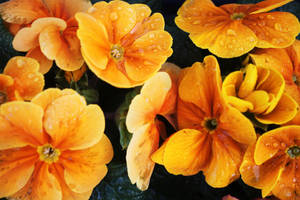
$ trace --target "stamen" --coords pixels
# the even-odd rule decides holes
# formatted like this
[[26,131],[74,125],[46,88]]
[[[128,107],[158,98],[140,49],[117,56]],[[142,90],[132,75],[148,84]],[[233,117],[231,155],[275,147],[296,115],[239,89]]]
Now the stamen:
[[46,145],[40,146],[38,147],[37,152],[38,152],[40,156],[40,160],[50,164],[50,163],[57,162],[59,158],[60,153],[59,149],[56,149],[51,146],[53,145],[47,144]]
[[292,158],[296,158],[296,157],[300,156],[300,148],[297,146],[293,146],[291,147],[286,151],[288,155]]
[[124,49],[119,45],[113,45],[110,52],[110,55],[114,60],[119,61],[123,59]]
[[231,19],[235,20],[239,20],[244,18],[245,16],[245,14],[243,13],[234,13],[231,15]]

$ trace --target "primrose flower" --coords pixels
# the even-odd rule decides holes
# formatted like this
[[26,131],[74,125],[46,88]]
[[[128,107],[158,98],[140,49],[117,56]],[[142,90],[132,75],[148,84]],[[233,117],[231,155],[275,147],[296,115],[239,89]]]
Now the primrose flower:
[[13,47],[18,51],[28,52],[26,56],[34,58],[39,61],[41,66],[40,71],[44,74],[50,70],[54,59],[58,67],[66,71],[73,71],[79,69],[84,63],[80,50],[80,43],[76,35],[78,27],[76,20],[74,18],[74,13],[81,11],[86,11],[91,5],[90,1],[84,0],[26,0],[12,0],[0,4],[0,14],[5,22],[21,25],[24,25],[25,27],[16,26],[16,34],[13,41]]
[[145,191],[148,188],[150,179],[154,168],[155,163],[151,159],[151,154],[158,149],[160,136],[164,137],[163,128],[161,130],[161,122],[157,119],[157,115],[163,116],[173,124],[171,115],[175,113],[177,100],[177,78],[179,74],[180,68],[170,63],[163,64],[163,70],[155,75],[147,81],[145,83],[141,90],[141,93],[133,99],[130,105],[126,120],[126,125],[129,132],[134,133],[128,147],[126,156],[128,175],[132,183],[136,183],[138,188]]
[[[285,92],[291,96],[300,105],[300,41],[296,40],[292,46],[282,49],[256,49],[253,53],[249,54],[252,61],[256,65],[268,67],[272,69],[275,69],[279,71],[283,77],[285,81]],[[297,116],[291,121],[287,123],[292,124],[300,125],[300,112],[298,111]]]
[[151,11],[148,6],[141,4],[129,4],[123,1],[112,1],[108,3],[103,1],[95,4],[88,11],[88,13],[77,13],[76,18],[79,24],[79,28],[77,34],[80,41],[82,54],[89,68],[101,79],[116,87],[125,88],[133,87],[142,84],[159,70],[161,66],[172,53],[171,44],[172,46],[172,36],[164,30],[164,21],[163,16],[159,13],[155,13],[150,16]]
[[242,163],[240,169],[242,180],[247,184],[251,186],[262,190],[262,196],[264,197],[272,194],[282,200],[292,200],[299,199],[300,191],[299,183],[300,183],[299,169],[300,143],[300,126],[294,126],[286,126],[275,129],[265,133],[257,139],[257,143],[249,147],[246,152]]
[[8,101],[19,100],[30,100],[36,95],[43,90],[44,84],[44,77],[39,71],[39,63],[35,60],[31,58],[19,56],[17,56],[10,59],[7,64],[4,70],[3,74],[0,74],[0,105]]
[[255,114],[255,118],[262,123],[267,124],[283,124],[294,118],[297,113],[298,105],[296,101],[286,93],[284,92],[285,82],[282,75],[275,69],[256,66],[252,64],[248,64],[245,70],[245,74],[241,71],[236,71],[229,74],[224,81],[222,91],[227,102],[238,109],[242,112],[248,111]]
[[222,96],[221,89],[222,82],[218,62],[214,56],[206,56],[203,63],[195,62],[192,67],[185,69],[181,76],[179,86],[179,95],[177,109],[177,116],[179,131],[170,136],[156,152],[151,157],[154,162],[164,165],[168,172],[176,175],[181,174],[186,176],[196,174],[202,170],[207,183],[213,187],[224,187],[239,177],[239,168],[242,161],[245,146],[255,143],[256,139],[256,135],[252,123],[236,109],[226,104]]
[[266,13],[266,12],[281,6],[293,0],[267,0],[254,4],[226,4],[219,7],[216,7],[211,0],[187,0],[178,11],[178,15],[175,19],[176,25],[184,31],[189,33],[189,36],[196,46],[207,50],[220,57],[227,58],[238,57],[248,52],[255,47],[262,48],[283,48],[291,45],[300,31],[300,25],[298,19],[290,13],[284,12],[274,12]]
[[71,89],[60,90],[58,89],[47,89],[33,98],[31,102],[14,101],[3,104],[0,107],[0,198],[5,197],[22,200],[29,199],[57,200],[78,199],[88,199],[90,196],[94,187],[100,182],[107,172],[106,164],[112,159],[113,153],[112,145],[103,132],[105,123],[103,113],[98,105],[86,105],[85,99]]

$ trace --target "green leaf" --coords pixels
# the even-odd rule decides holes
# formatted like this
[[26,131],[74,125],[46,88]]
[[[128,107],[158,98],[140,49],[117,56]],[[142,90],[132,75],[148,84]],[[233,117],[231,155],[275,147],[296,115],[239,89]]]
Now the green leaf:
[[99,100],[99,92],[97,90],[93,89],[87,89],[83,90],[79,90],[79,93],[83,96],[84,96],[88,104],[95,103],[97,103]]
[[120,134],[120,143],[121,145],[123,150],[125,150],[127,148],[132,136],[132,133],[129,133],[126,127],[126,118],[128,110],[132,100],[140,91],[140,87],[138,87],[134,89],[125,96],[125,100],[124,101],[120,106],[116,112],[115,120]]

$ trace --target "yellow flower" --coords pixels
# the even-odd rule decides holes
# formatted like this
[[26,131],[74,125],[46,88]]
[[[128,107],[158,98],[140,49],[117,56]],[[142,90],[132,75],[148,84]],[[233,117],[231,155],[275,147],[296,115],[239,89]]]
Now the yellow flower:
[[112,159],[113,153],[112,145],[103,132],[105,123],[103,113],[99,106],[91,104],[87,106],[84,98],[72,90],[48,89],[34,97],[31,102],[13,101],[0,105],[0,198],[9,197],[13,199],[54,200],[85,199],[89,198],[93,189],[103,178],[107,172],[106,164]]
[[300,126],[286,126],[284,127],[278,128],[265,133],[259,137],[257,143],[249,147],[246,152],[242,163],[240,169],[242,180],[247,184],[251,186],[262,190],[262,196],[264,197],[273,194],[281,200],[290,200],[299,199],[300,189],[299,163],[300,149]]
[[195,62],[192,67],[185,69],[181,75],[179,85],[179,95],[177,109],[177,116],[179,131],[170,136],[156,152],[152,156],[152,160],[160,164],[164,165],[168,172],[177,175],[181,174],[186,176],[196,174],[202,170],[207,183],[213,187],[225,187],[239,177],[239,167],[241,163],[244,151],[244,147],[254,143],[256,139],[255,131],[251,122],[236,109],[225,103],[221,93],[221,76],[218,63],[214,56],[206,56],[203,63]]
[[242,112],[248,111],[255,114],[255,118],[262,123],[269,124],[283,124],[294,118],[297,112],[298,106],[294,99],[284,92],[285,84],[283,77],[277,70],[248,64],[245,70],[245,74],[241,71],[236,71],[231,73],[225,78],[222,89],[222,93],[223,93],[226,101],[234,107],[238,109]]
[[44,77],[39,71],[39,63],[35,60],[31,58],[25,57],[17,56],[10,59],[7,64],[4,70],[3,74],[0,74],[0,104],[4,103],[8,101],[19,100],[30,100],[36,95],[43,90],[44,84]]
[[79,23],[79,29],[77,33],[81,43],[81,49],[83,57],[91,70],[101,79],[116,87],[125,88],[133,87],[142,84],[159,70],[161,66],[172,53],[171,44],[172,46],[172,36],[164,30],[164,20],[162,14],[156,13],[150,16],[151,11],[148,6],[141,4],[129,4],[123,1],[112,1],[108,3],[103,1],[95,4],[89,9],[88,13],[80,13],[76,14],[76,18]]
[[285,4],[293,0],[267,0],[254,4],[226,4],[219,7],[216,7],[211,0],[187,0],[178,11],[178,15],[175,19],[177,26],[186,32],[188,32],[191,39],[198,47],[205,49],[220,57],[227,58],[238,57],[248,52],[255,47],[264,48],[283,48],[292,44],[300,31],[300,25],[298,19],[290,13],[284,12],[275,12],[265,13]]
[[161,124],[156,115],[162,115],[172,123],[171,115],[174,114],[177,101],[177,79],[180,68],[172,64],[167,63],[163,65],[163,69],[147,81],[145,83],[141,90],[141,93],[133,99],[130,105],[126,120],[126,124],[127,128],[133,135],[128,147],[126,156],[128,175],[132,183],[136,183],[138,188],[145,191],[148,188],[150,179],[154,168],[154,163],[150,158],[153,152],[154,152],[158,149],[160,136],[164,137],[164,134],[161,129]]

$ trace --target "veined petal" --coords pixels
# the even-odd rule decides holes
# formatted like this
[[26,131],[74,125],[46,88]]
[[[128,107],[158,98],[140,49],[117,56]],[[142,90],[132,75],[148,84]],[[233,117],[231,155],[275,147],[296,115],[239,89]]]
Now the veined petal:
[[168,172],[177,175],[181,174],[184,175],[193,175],[197,173],[206,166],[209,162],[211,158],[211,139],[207,133],[203,133],[197,130],[191,129],[182,129],[176,133],[171,136],[166,144],[165,150],[164,152],[163,163]]
[[243,20],[243,24],[247,26],[256,34],[257,38],[257,42],[256,47],[263,48],[284,48],[290,46],[294,42],[296,37],[300,31],[300,25],[298,19],[293,14],[286,12],[273,12],[269,13],[262,13],[249,15]]
[[282,6],[294,0],[265,0],[258,3],[257,3],[251,8],[252,12],[249,14],[255,14],[259,13],[266,12],[270,11],[274,9]]
[[26,57],[29,57],[34,59],[37,60],[40,66],[39,68],[39,72],[42,74],[46,74],[51,68],[53,64],[53,61],[48,59],[41,51],[39,46],[28,51],[28,54],[27,52]]
[[81,193],[90,191],[103,179],[107,172],[107,168],[105,164],[111,161],[113,154],[113,149],[111,143],[105,134],[98,143],[91,147],[86,149],[73,151],[68,150],[62,153],[61,158],[59,162],[63,165],[64,169],[64,176],[66,183],[70,189],[74,192]]
[[154,167],[154,163],[150,158],[153,153],[158,149],[159,141],[159,132],[154,124],[150,123],[146,125],[141,127],[135,131],[127,149],[126,160],[129,179],[130,179],[132,184],[136,183],[138,188],[143,191],[147,189],[149,185],[150,180]]
[[25,147],[18,149],[0,150],[0,168],[2,169],[0,173],[0,182],[1,186],[0,191],[0,197],[5,197],[10,196],[18,191],[25,186],[28,181],[33,173],[35,161],[37,158],[37,153],[35,149],[31,147]]
[[151,10],[147,5],[143,4],[132,4],[131,7],[135,10],[136,14],[136,20],[137,22],[141,22],[146,18],[150,16],[151,12]]

